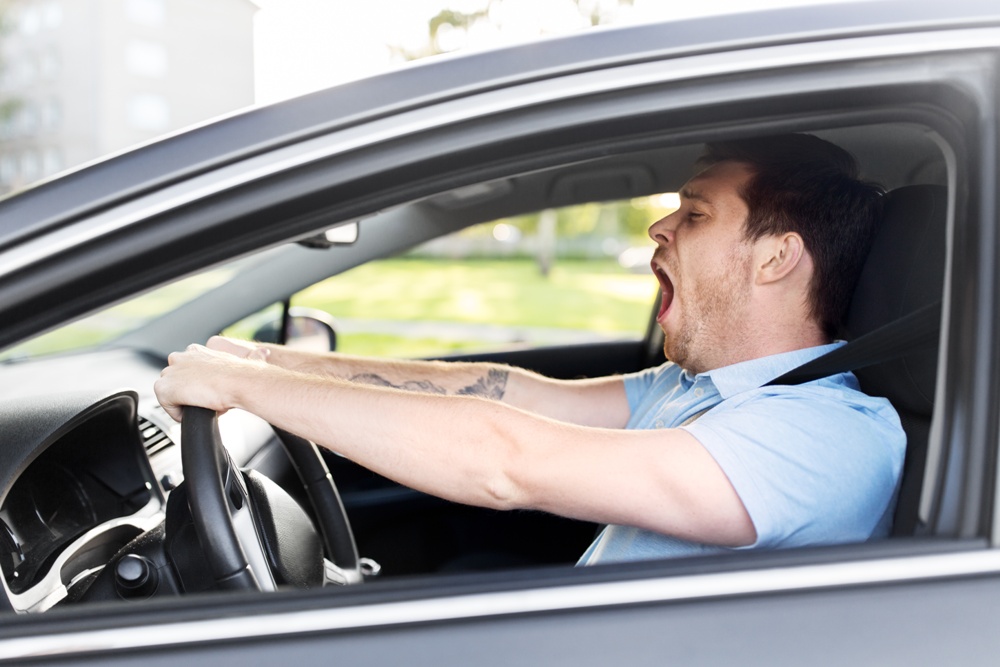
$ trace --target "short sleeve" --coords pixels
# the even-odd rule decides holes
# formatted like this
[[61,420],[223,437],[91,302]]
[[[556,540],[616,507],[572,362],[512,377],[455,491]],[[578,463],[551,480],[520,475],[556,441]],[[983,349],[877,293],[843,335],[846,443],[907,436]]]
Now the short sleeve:
[[662,372],[663,366],[655,368],[649,368],[639,372],[628,374],[623,377],[626,395],[630,410],[634,413],[655,382],[657,373]]
[[729,400],[685,428],[702,443],[725,472],[750,515],[758,534],[754,547],[778,547],[863,541],[888,528],[878,525],[894,500],[905,451],[905,438],[894,409],[884,400],[841,388],[807,385],[792,387],[770,387],[751,392],[741,400]]

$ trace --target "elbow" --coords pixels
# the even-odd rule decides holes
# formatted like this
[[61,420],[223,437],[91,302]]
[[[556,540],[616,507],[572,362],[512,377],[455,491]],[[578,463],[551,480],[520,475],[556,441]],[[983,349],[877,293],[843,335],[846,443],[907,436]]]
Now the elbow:
[[518,488],[511,478],[503,473],[498,471],[492,475],[485,486],[486,500],[485,505],[491,509],[506,511],[524,508]]
[[495,456],[487,472],[483,487],[485,495],[485,505],[492,509],[505,510],[527,509],[530,505],[525,480],[528,464],[523,449],[510,434],[501,430],[495,434],[497,446],[495,450]]

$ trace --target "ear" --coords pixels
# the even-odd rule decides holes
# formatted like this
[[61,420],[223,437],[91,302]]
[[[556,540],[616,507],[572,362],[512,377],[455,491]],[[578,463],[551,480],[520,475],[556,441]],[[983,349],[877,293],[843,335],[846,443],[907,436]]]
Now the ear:
[[767,236],[759,240],[755,247],[756,280],[757,284],[766,284],[779,281],[791,273],[802,261],[805,251],[804,242],[799,234],[792,232],[787,232],[783,234]]

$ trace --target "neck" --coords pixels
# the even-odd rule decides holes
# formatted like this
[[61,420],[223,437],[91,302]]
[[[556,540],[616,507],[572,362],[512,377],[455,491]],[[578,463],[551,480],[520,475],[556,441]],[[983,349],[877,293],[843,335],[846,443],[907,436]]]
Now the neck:
[[756,303],[739,322],[731,322],[725,331],[719,332],[715,343],[701,348],[705,354],[696,359],[685,359],[680,365],[693,374],[699,373],[750,360],[825,344],[831,342],[822,329],[809,315],[805,308],[769,308]]

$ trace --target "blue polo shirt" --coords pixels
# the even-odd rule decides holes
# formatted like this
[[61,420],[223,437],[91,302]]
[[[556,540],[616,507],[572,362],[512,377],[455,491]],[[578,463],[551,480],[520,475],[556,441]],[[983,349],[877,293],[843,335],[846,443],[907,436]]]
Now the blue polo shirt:
[[[906,439],[895,411],[886,399],[867,396],[859,390],[856,378],[850,372],[799,385],[761,386],[769,381],[843,344],[835,343],[752,360],[692,376],[672,363],[624,377],[631,414],[627,429],[685,428],[707,449],[726,474],[743,503],[756,529],[757,541],[746,548],[776,548],[856,542],[888,536],[905,452]],[[632,527],[609,525],[581,557],[580,564],[686,556],[730,551],[734,549],[695,543]]]

